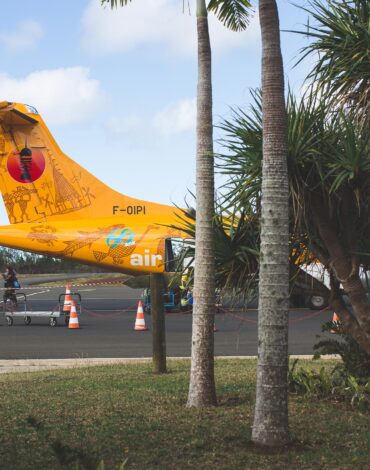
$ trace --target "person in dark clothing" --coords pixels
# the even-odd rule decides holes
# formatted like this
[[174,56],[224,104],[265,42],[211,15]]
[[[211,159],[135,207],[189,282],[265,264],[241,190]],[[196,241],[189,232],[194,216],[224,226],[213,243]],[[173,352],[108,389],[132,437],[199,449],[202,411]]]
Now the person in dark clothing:
[[15,270],[12,266],[7,266],[6,270],[3,274],[4,282],[4,286],[6,289],[4,293],[4,303],[5,305],[8,299],[16,306],[17,306],[17,299],[15,293],[15,289],[19,287],[19,283],[17,279],[17,274]]

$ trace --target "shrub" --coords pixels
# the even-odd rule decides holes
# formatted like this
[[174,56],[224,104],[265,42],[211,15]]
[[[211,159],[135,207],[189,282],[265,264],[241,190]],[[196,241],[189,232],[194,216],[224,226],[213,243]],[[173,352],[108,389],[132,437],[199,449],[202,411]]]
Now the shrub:
[[351,375],[366,382],[370,377],[370,355],[362,349],[354,339],[344,331],[341,325],[335,322],[329,321],[322,326],[322,332],[335,332],[340,339],[325,339],[318,342],[313,348],[316,352],[313,358],[319,358],[321,355],[336,354],[340,356],[343,362],[338,368],[343,369],[343,375]]
[[298,358],[293,363],[289,371],[288,382],[290,392],[299,395],[305,395],[309,398],[324,399],[328,399],[347,402],[354,408],[365,411],[370,409],[370,380],[365,381],[363,378],[358,378],[344,372],[343,368],[334,367],[331,371],[322,366],[319,372],[306,368],[301,367],[297,368]]
[[296,367],[298,363],[299,359],[295,359],[289,371],[288,381],[289,385],[289,392],[301,395],[307,395],[310,397],[324,398],[330,395],[333,387],[331,374],[323,366],[318,373],[316,371],[301,367],[297,369]]

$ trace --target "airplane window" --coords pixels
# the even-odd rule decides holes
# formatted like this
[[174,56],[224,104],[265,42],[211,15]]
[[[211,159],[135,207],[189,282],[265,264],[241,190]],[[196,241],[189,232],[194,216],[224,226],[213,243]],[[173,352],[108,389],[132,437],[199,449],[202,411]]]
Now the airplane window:
[[25,106],[28,112],[34,114],[39,114],[37,110],[32,106],[26,104]]

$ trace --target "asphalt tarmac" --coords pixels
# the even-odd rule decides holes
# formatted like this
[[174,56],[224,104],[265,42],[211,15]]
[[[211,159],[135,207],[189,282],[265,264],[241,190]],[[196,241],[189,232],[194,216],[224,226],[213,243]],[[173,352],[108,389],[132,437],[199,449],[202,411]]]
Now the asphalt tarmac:
[[[152,352],[151,321],[150,315],[145,315],[145,321],[149,331],[134,331],[137,307],[142,290],[121,286],[90,286],[72,287],[73,292],[78,292],[81,296],[80,329],[71,330],[66,327],[63,318],[58,320],[57,327],[50,327],[47,318],[32,318],[31,325],[25,325],[22,317],[15,318],[13,326],[7,326],[3,312],[0,317],[0,359],[47,359],[70,358],[131,358],[150,357]],[[222,308],[220,313],[216,314],[215,355],[220,356],[253,355],[257,354],[257,310],[237,311]],[[290,314],[289,348],[290,354],[313,354],[312,346],[318,341],[316,335],[320,333],[322,324],[332,318],[332,311],[312,311],[308,309],[291,309]],[[166,343],[168,356],[185,357],[190,355],[192,314],[187,313],[166,313]],[[63,285],[59,287],[31,287],[24,290],[27,296],[27,311],[58,311],[58,295],[66,293]]]

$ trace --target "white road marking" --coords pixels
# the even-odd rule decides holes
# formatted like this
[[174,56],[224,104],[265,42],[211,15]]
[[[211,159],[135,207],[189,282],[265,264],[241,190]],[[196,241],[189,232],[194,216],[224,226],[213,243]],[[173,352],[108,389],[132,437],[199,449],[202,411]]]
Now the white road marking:
[[[27,294],[27,297],[34,295],[36,295],[50,292],[50,288],[49,290],[46,290],[38,292]],[[5,302],[1,301],[0,300],[0,304],[2,304]],[[21,296],[20,297],[21,299]]]
[[47,290],[35,292],[36,293],[27,294],[27,298],[29,296],[41,294],[50,292],[50,289],[47,289]]

